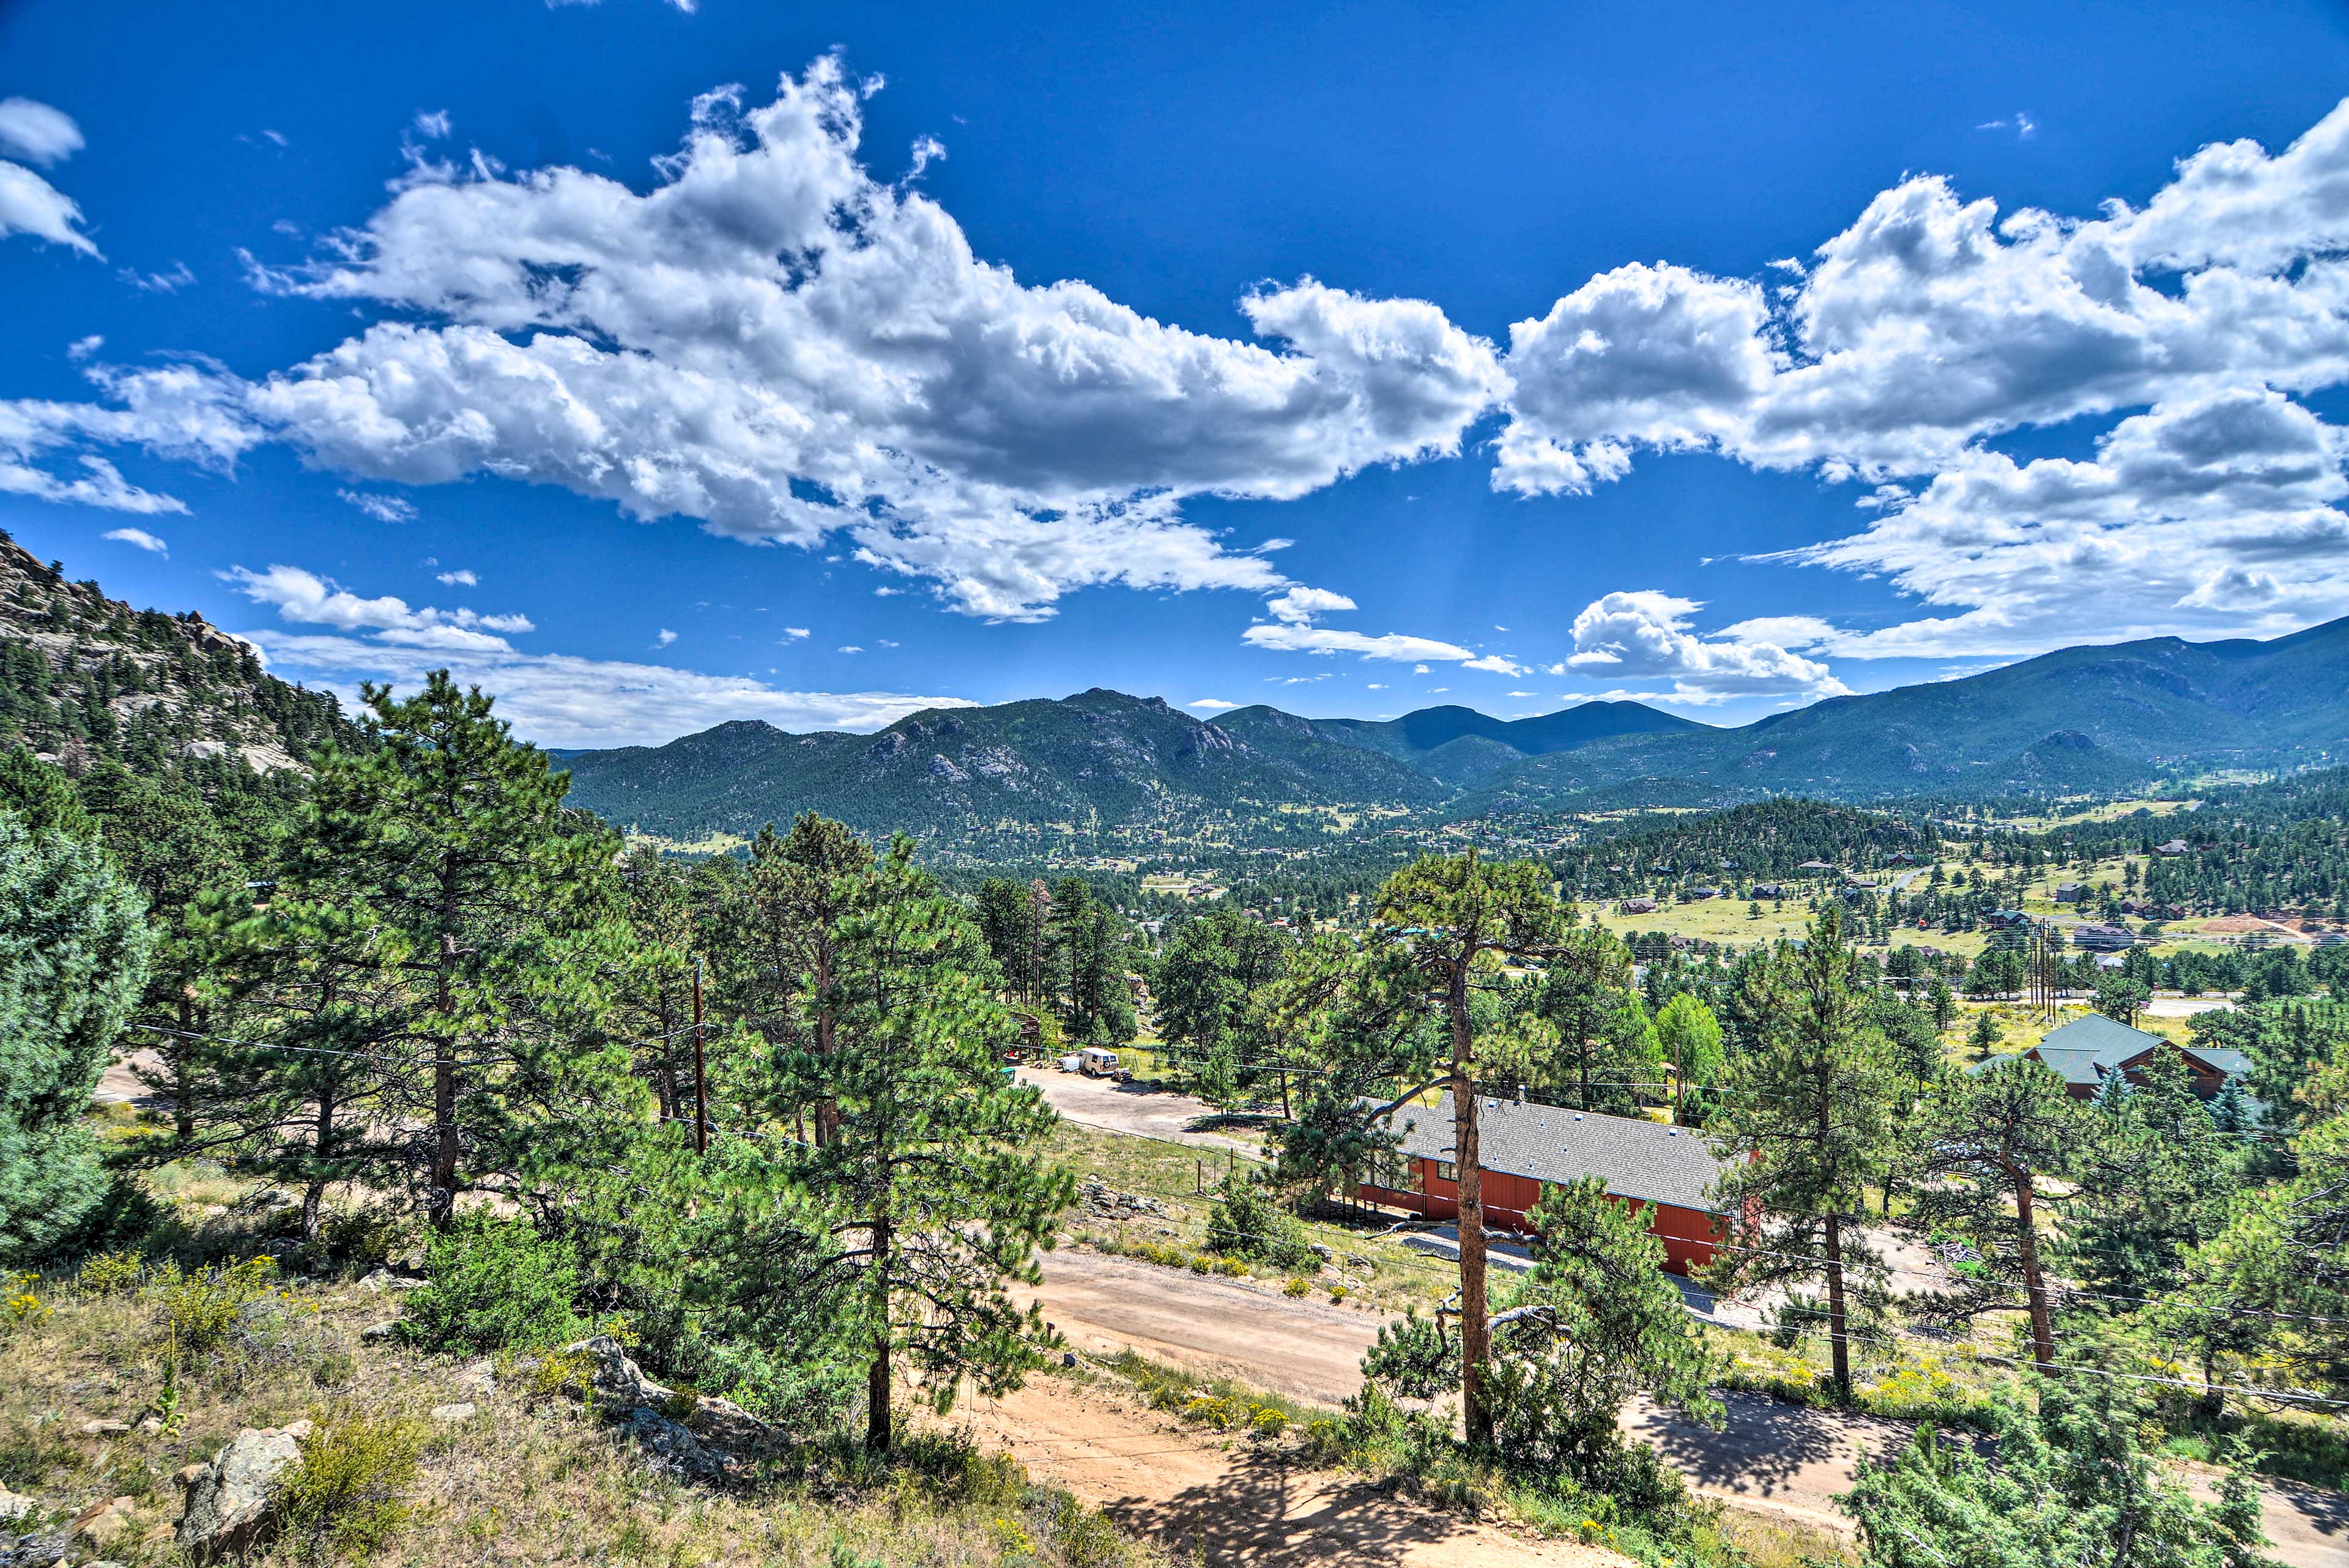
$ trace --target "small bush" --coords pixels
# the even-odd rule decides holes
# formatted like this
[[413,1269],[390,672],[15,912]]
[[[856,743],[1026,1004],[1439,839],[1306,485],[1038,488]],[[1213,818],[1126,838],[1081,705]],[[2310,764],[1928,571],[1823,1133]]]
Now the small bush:
[[367,1418],[347,1418],[329,1423],[305,1444],[300,1462],[283,1473],[275,1491],[287,1532],[301,1558],[315,1563],[336,1553],[364,1560],[404,1523],[409,1514],[404,1494],[417,1477],[421,1432],[411,1423]]
[[94,1296],[109,1296],[127,1294],[138,1288],[143,1278],[143,1265],[136,1254],[127,1252],[94,1253],[82,1264],[76,1275],[76,1286],[82,1294]]
[[1300,1298],[1309,1294],[1311,1288],[1310,1283],[1302,1276],[1292,1276],[1284,1283],[1283,1290],[1285,1295],[1293,1298]]
[[1234,1174],[1221,1183],[1206,1227],[1206,1243],[1211,1250],[1228,1255],[1257,1258],[1278,1269],[1317,1271],[1320,1262],[1303,1222],[1279,1205],[1271,1191],[1254,1178]]
[[1226,1257],[1217,1260],[1215,1265],[1215,1272],[1219,1274],[1230,1276],[1246,1276],[1249,1272],[1245,1263],[1236,1258]]
[[526,1220],[499,1220],[475,1212],[461,1216],[454,1228],[433,1238],[426,1256],[429,1283],[409,1294],[399,1332],[407,1342],[437,1350],[479,1352],[508,1348],[539,1348],[574,1337],[580,1325],[572,1308],[578,1289],[575,1253],[566,1242],[540,1237]]
[[1331,1285],[1329,1294],[1329,1299],[1333,1304],[1342,1304],[1347,1298],[1349,1294],[1348,1287],[1342,1284]]
[[12,1327],[37,1325],[50,1315],[52,1309],[39,1298],[35,1290],[36,1276],[29,1273],[15,1272],[0,1276],[0,1324]]
[[172,1264],[157,1273],[151,1284],[160,1303],[167,1335],[181,1351],[204,1351],[222,1343],[248,1305],[271,1292],[276,1270],[274,1258],[258,1255],[192,1274],[184,1274]]
[[531,1397],[543,1399],[562,1394],[584,1392],[588,1387],[597,1365],[596,1358],[585,1351],[569,1353],[558,1352],[519,1365],[525,1388]]
[[1047,1522],[1048,1533],[1062,1562],[1070,1568],[1107,1568],[1126,1556],[1124,1543],[1107,1517],[1066,1492],[1055,1493]]

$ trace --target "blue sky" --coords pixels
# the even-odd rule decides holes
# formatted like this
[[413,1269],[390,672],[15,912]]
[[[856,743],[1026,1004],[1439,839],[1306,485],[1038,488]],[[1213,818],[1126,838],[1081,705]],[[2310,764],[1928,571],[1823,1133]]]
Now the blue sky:
[[1372,716],[1451,700],[1508,715],[1630,693],[1714,723],[2130,634],[2270,635],[2349,611],[2340,393],[2349,365],[2349,15],[2339,5],[1727,6],[795,6],[702,2],[123,8],[98,37],[83,6],[16,0],[0,15],[0,528],[132,603],[202,612],[256,642],[281,673],[342,689],[446,663],[496,691],[523,733],[558,746],[660,740],[730,717],[866,728],[936,699],[997,701],[1105,685],[1186,703]]

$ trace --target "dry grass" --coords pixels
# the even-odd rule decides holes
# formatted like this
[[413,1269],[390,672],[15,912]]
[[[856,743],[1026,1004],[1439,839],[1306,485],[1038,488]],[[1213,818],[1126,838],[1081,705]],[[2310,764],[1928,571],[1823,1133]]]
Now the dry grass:
[[[306,1416],[328,1429],[421,1432],[416,1475],[401,1498],[406,1518],[375,1559],[409,1564],[616,1562],[681,1568],[720,1563],[840,1568],[902,1563],[1100,1568],[1155,1559],[1006,1464],[969,1466],[988,1481],[974,1490],[958,1468],[807,1481],[798,1470],[727,1491],[688,1486],[648,1470],[627,1449],[619,1429],[562,1396],[535,1394],[523,1376],[494,1381],[486,1362],[469,1364],[361,1341],[359,1329],[395,1312],[397,1299],[348,1285],[297,1285],[253,1311],[214,1352],[181,1357],[176,1409],[165,1393],[171,1350],[151,1294],[85,1295],[62,1279],[37,1287],[49,1313],[0,1331],[0,1483],[37,1500],[53,1523],[103,1498],[129,1497],[131,1530],[102,1553],[128,1568],[160,1568],[176,1562],[170,1532],[180,1503],[170,1477],[183,1465],[209,1460],[241,1428],[278,1426]],[[463,1401],[477,1407],[471,1419],[436,1422],[433,1407]],[[295,1563],[302,1544],[286,1539],[269,1550],[270,1561]],[[128,1433],[83,1436],[90,1421],[124,1421]],[[143,1418],[169,1412],[172,1423],[160,1431],[139,1429]]]

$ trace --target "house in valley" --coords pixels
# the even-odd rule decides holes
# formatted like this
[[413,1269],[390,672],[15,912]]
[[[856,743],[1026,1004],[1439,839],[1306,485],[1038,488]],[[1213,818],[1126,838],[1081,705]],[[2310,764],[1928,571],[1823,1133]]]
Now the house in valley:
[[[2253,1064],[2248,1053],[2236,1049],[2178,1045],[2159,1036],[2093,1013],[2057,1027],[2023,1056],[2049,1067],[2063,1078],[2068,1094],[2074,1099],[2092,1099],[2107,1075],[2118,1071],[2131,1085],[2143,1082],[2145,1068],[2156,1051],[2167,1046],[2178,1051],[2189,1072],[2194,1094],[2206,1102],[2218,1097],[2229,1078],[2248,1073]],[[1970,1069],[1979,1072],[1993,1057]]]
[[[1710,1262],[1724,1229],[1711,1191],[1725,1162],[1714,1157],[1701,1132],[1640,1119],[1585,1112],[1519,1099],[1486,1096],[1479,1108],[1481,1193],[1487,1227],[1525,1232],[1546,1187],[1596,1175],[1614,1200],[1653,1205],[1650,1231],[1663,1241],[1667,1271],[1682,1275]],[[1453,1098],[1447,1089],[1435,1106],[1411,1104],[1390,1114],[1385,1124],[1402,1141],[1357,1184],[1361,1200],[1438,1219],[1455,1219],[1459,1210]]]

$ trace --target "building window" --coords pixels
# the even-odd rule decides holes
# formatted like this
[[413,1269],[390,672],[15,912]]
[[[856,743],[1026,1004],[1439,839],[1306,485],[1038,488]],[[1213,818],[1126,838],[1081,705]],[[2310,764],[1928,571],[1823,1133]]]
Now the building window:
[[1454,1161],[1439,1160],[1434,1162],[1434,1172],[1436,1179],[1444,1181],[1457,1181]]

